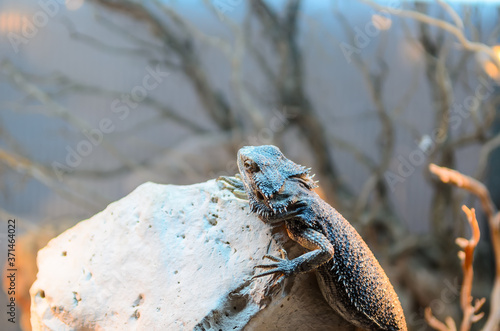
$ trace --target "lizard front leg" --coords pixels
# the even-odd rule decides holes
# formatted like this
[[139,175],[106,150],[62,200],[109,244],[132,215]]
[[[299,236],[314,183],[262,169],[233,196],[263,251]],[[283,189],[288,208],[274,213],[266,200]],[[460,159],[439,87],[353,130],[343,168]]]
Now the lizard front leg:
[[217,178],[217,182],[221,184],[221,188],[227,189],[233,193],[237,198],[244,200],[248,200],[248,196],[245,190],[244,184],[243,183],[241,179],[241,175],[239,174],[234,175],[236,176],[220,176]]
[[304,254],[292,260],[288,259],[284,250],[281,250],[281,258],[270,255],[266,255],[263,257],[276,262],[274,263],[254,266],[258,268],[270,269],[252,277],[255,278],[273,274],[280,274],[275,283],[276,283],[289,276],[310,271],[315,269],[333,258],[334,248],[332,244],[324,235],[319,232],[309,228],[295,226],[292,222],[285,222],[289,237],[311,251]]

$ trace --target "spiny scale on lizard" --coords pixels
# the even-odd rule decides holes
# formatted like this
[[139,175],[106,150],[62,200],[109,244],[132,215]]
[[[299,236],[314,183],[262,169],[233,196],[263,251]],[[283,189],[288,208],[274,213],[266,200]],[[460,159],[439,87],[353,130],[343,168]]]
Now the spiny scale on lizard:
[[312,189],[318,186],[310,174],[310,169],[297,164],[287,159],[277,147],[271,145],[242,147],[238,153],[238,166],[242,182],[235,178],[227,179],[228,183],[246,191],[252,212],[257,213],[262,221],[273,224],[284,221],[289,237],[309,251],[290,261],[283,252],[281,258],[266,255],[273,263],[255,266],[266,270],[254,277],[273,275],[278,282],[285,278],[295,274],[315,270],[320,288],[328,304],[348,321],[358,327],[373,330],[406,330],[406,323],[400,302],[388,278],[371,251],[358,233],[343,216],[318,196]]

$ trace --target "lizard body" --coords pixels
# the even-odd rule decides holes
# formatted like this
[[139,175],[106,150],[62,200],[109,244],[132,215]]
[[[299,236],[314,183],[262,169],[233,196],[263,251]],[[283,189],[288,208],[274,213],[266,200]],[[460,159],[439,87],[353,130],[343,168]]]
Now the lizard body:
[[316,185],[309,173],[310,170],[287,159],[276,146],[269,145],[264,146],[250,146],[241,148],[238,153],[238,164],[241,180],[232,179],[233,186],[238,186],[246,192],[251,209],[265,222],[272,223],[284,222],[288,235],[309,251],[290,261],[282,249],[282,258],[266,255],[273,263],[255,266],[266,270],[253,278],[272,275],[279,281],[296,274],[315,270],[322,294],[331,307],[345,319],[358,327],[373,330],[406,330],[406,323],[400,302],[388,278],[371,251],[358,233],[343,216],[316,194],[313,190]]

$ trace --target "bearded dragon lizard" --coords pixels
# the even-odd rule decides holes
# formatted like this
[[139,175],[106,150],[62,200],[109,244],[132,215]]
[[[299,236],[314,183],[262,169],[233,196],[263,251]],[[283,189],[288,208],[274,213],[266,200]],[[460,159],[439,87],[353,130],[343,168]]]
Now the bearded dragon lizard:
[[287,256],[285,251],[281,249],[281,257],[265,255],[273,263],[254,266],[266,270],[252,278],[273,275],[278,283],[287,277],[314,270],[322,293],[329,305],[345,319],[357,327],[372,330],[407,330],[404,314],[397,295],[384,271],[362,238],[344,217],[316,194],[313,190],[317,185],[310,174],[310,170],[287,159],[277,147],[271,145],[243,147],[238,151],[237,161],[240,174],[235,177],[225,177],[221,178],[232,187],[234,193],[248,198],[251,211],[257,214],[262,221],[273,225],[283,221],[289,237],[308,250],[308,252],[291,260]]

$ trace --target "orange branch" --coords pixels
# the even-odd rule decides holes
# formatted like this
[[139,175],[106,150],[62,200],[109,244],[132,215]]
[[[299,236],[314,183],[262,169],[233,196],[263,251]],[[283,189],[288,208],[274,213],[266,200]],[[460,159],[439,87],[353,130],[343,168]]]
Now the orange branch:
[[431,163],[429,166],[429,170],[433,173],[438,176],[441,181],[445,183],[450,183],[469,191],[479,197],[483,209],[487,215],[488,219],[491,219],[495,213],[495,208],[490,196],[489,192],[485,185],[473,178],[462,174],[459,172],[445,167],[441,167]]
[[476,217],[474,208],[470,209],[463,205],[462,209],[467,216],[468,221],[471,228],[472,234],[471,239],[467,240],[463,238],[458,238],[456,242],[463,250],[458,254],[462,261],[462,266],[464,277],[461,289],[460,301],[463,313],[464,314],[460,330],[465,331],[470,330],[471,325],[482,317],[484,313],[476,314],[481,307],[485,300],[486,299],[477,300],[475,305],[472,305],[472,295],[471,295],[473,279],[473,257],[474,251],[480,238],[480,232]]
[[[495,331],[499,330],[500,320],[500,212],[497,212],[486,186],[473,178],[462,174],[454,170],[447,168],[438,166],[434,164],[429,164],[429,170],[440,178],[440,180],[446,183],[450,183],[467,190],[479,197],[483,210],[487,216],[490,229],[492,243],[496,266],[496,274],[491,296],[490,312],[483,331]],[[481,318],[483,314],[476,314],[484,300],[480,300],[471,308],[474,312],[468,312],[468,314],[473,322]],[[468,241],[462,238],[456,242],[460,245],[467,245]],[[464,252],[461,252],[464,257],[464,263],[467,255],[464,248]],[[474,214],[474,221],[477,226],[477,221]],[[474,235],[474,227],[472,223],[471,225]],[[466,271],[464,268],[464,277],[466,277]]]
[[427,307],[425,310],[425,318],[430,327],[431,327],[436,330],[441,331],[456,331],[456,327],[454,321],[451,319],[447,318],[446,320],[446,324],[440,321],[432,315],[431,307]]
[[[459,252],[458,256],[462,261],[462,266],[464,277],[461,288],[460,298],[460,302],[463,313],[463,319],[461,324],[460,331],[466,331],[470,330],[472,324],[483,318],[484,313],[477,313],[486,300],[484,299],[477,300],[472,306],[472,295],[471,295],[473,279],[473,255],[480,238],[480,232],[476,217],[474,208],[470,209],[463,205],[462,209],[466,215],[472,231],[472,237],[468,240],[464,238],[457,238],[456,243],[464,250]],[[446,317],[446,324],[440,321],[433,316],[430,308],[428,306],[425,311],[425,317],[428,324],[433,328],[440,331],[456,331],[456,325],[451,317]]]

